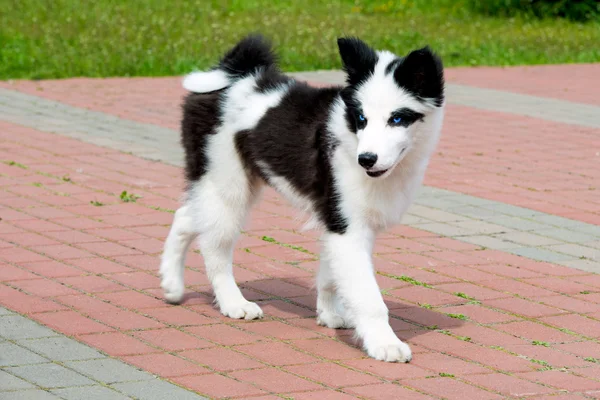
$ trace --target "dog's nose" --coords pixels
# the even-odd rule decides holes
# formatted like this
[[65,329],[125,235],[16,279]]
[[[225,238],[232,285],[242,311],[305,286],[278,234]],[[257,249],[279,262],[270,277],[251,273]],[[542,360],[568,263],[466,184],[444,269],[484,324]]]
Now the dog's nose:
[[368,169],[374,166],[377,161],[378,157],[376,154],[368,152],[364,153],[361,153],[358,157],[358,162],[363,168]]

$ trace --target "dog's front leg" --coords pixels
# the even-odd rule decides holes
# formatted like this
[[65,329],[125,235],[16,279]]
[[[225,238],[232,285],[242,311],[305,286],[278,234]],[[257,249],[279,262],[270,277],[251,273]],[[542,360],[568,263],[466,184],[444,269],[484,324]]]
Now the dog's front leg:
[[355,327],[357,336],[362,341],[365,351],[372,357],[376,359],[391,362],[407,362],[411,360],[412,356],[409,346],[401,341],[396,335],[389,324],[388,311],[376,281],[372,258],[373,243],[375,235],[373,231],[362,229],[349,229],[345,234],[326,233],[323,238],[323,255],[326,259],[336,288],[337,295],[342,302],[346,311],[347,316]]

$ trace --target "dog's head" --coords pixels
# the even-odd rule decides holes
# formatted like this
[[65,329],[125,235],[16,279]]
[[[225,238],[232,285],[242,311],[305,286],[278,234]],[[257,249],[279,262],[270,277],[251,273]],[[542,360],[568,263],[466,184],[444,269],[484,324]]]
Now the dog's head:
[[429,114],[444,105],[444,82],[442,61],[427,47],[413,51],[403,58],[386,51],[376,51],[357,38],[340,38],[337,43],[347,77],[347,86],[342,90],[341,95],[345,105],[345,117],[349,128],[357,137],[356,161],[365,169],[367,174],[372,177],[381,177],[389,175],[395,166],[413,149],[423,133],[423,125]]

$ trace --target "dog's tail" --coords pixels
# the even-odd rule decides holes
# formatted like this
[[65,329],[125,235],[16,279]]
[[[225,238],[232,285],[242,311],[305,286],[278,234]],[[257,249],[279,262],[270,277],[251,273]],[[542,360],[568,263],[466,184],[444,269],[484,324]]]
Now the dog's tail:
[[247,36],[225,54],[217,66],[208,71],[202,72],[195,72],[186,76],[183,81],[183,86],[186,90],[197,93],[206,93],[222,89],[229,86],[234,82],[247,76],[255,73],[262,68],[268,68],[276,63],[276,58],[273,52],[270,44],[262,35],[256,34]]

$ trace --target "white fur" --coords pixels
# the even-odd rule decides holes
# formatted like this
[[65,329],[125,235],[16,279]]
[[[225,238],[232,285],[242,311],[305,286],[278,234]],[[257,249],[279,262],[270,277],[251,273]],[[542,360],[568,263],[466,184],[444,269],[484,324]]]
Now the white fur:
[[[420,102],[396,85],[391,74],[385,74],[385,68],[395,56],[387,52],[379,52],[379,61],[372,76],[358,89],[357,94],[369,123],[356,135],[349,130],[345,116],[345,106],[339,97],[331,106],[328,128],[338,143],[331,157],[333,183],[339,196],[339,208],[349,221],[345,234],[329,233],[323,234],[321,264],[317,278],[317,323],[333,328],[354,328],[367,353],[377,360],[407,362],[412,358],[411,349],[396,336],[389,324],[388,311],[376,282],[372,254],[376,234],[390,225],[398,224],[413,199],[416,190],[421,183],[431,154],[437,144],[443,119],[443,107],[434,107],[433,102]],[[209,161],[205,175],[191,188],[186,204],[177,211],[171,231],[166,241],[161,267],[162,283],[168,301],[179,302],[184,292],[183,274],[185,250],[197,235],[217,302],[223,314],[234,318],[259,319],[263,313],[257,305],[246,300],[235,283],[232,270],[232,257],[234,245],[251,206],[258,198],[263,182],[250,181],[235,147],[234,136],[239,131],[253,128],[269,108],[277,106],[289,88],[285,85],[265,93],[256,92],[256,76],[250,76],[233,83],[227,82],[227,75],[212,72],[192,74],[184,86],[194,92],[229,86],[222,106],[223,114],[217,134],[209,136],[206,150]],[[314,213],[315,207],[311,199],[298,193],[293,184],[283,177],[277,176],[265,164],[259,166],[270,184],[301,210]],[[425,119],[407,127],[390,127],[387,123],[391,112],[406,107],[425,115]],[[389,170],[379,178],[370,178],[356,160],[361,152],[371,152],[379,155],[374,170]]]
[[225,72],[219,69],[205,72],[194,72],[186,76],[183,80],[182,85],[186,90],[197,93],[205,93],[225,88],[231,84],[231,80]]

